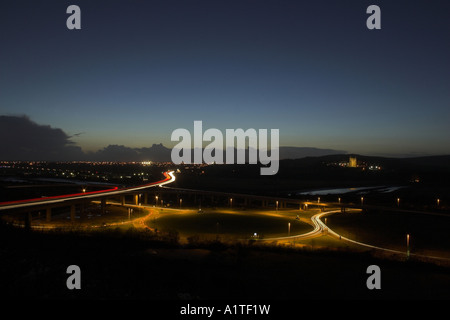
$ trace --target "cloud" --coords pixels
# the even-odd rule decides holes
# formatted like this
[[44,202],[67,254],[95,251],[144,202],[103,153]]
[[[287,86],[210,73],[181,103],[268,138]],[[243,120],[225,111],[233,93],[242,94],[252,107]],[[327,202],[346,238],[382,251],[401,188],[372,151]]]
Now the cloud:
[[62,130],[57,128],[53,128],[47,125],[40,125],[32,121],[26,116],[3,116],[0,116],[0,160],[7,160],[60,161],[78,160],[82,160],[85,156],[82,150],[71,141],[69,136]]
[[[165,147],[161,144],[154,144],[150,147],[136,148],[131,148],[126,146],[113,144],[106,147],[95,152],[86,153],[70,139],[84,133],[82,132],[70,136],[61,129],[35,123],[26,116],[6,116],[4,115],[0,117],[0,160],[37,161],[80,161],[84,160],[91,161],[148,161],[167,162],[171,161],[171,149]],[[279,147],[280,159],[291,159],[302,158],[308,156],[320,156],[332,154],[346,153],[345,151],[324,149],[293,147]]]
[[103,161],[137,161],[139,153],[135,149],[131,148],[121,145],[110,145],[96,152],[89,155],[90,160]]

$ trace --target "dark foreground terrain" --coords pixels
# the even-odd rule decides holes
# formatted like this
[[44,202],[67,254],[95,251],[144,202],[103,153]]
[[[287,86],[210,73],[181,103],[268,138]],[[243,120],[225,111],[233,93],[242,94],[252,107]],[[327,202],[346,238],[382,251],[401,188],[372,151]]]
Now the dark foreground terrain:
[[[84,234],[49,232],[45,233],[16,228],[2,224],[0,228],[0,284],[3,298],[62,299],[147,299],[157,302],[161,300],[194,301],[217,300],[246,301],[327,299],[450,299],[450,268],[414,261],[402,261],[380,260],[368,253],[364,254],[327,250],[296,249],[248,244],[225,245],[217,242],[202,243],[186,246],[179,245],[176,234],[161,237],[135,230],[123,231],[115,230]],[[381,290],[369,290],[366,285],[367,277],[367,267],[375,264],[381,268]],[[66,272],[69,265],[78,265],[81,269],[81,290],[69,290],[66,286],[66,281],[69,276]]]

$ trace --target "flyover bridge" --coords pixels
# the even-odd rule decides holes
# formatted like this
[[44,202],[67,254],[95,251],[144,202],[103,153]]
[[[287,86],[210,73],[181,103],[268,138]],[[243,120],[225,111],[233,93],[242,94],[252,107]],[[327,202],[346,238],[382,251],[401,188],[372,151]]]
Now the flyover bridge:
[[173,171],[165,172],[163,174],[165,178],[162,180],[138,186],[123,188],[115,187],[103,190],[64,195],[30,199],[2,202],[0,202],[0,213],[4,212],[23,213],[27,214],[28,222],[31,222],[32,212],[45,210],[46,214],[46,220],[51,221],[51,213],[53,208],[66,207],[70,207],[70,217],[73,222],[75,218],[76,206],[82,206],[91,201],[100,201],[102,213],[104,213],[107,199],[113,197],[120,197],[123,206],[125,203],[125,195],[132,195],[136,204],[139,199],[141,193],[146,190],[153,187],[160,186],[173,182],[175,178]]
[[284,209],[289,208],[294,209],[305,210],[312,207],[321,209],[323,211],[328,208],[336,208],[340,211],[345,213],[347,209],[357,209],[401,212],[408,213],[434,215],[450,217],[449,214],[435,212],[415,210],[399,206],[374,205],[363,203],[333,202],[314,201],[272,196],[267,196],[247,194],[227,192],[201,190],[182,188],[177,188],[165,186],[154,190],[155,196],[159,199],[156,203],[161,204],[161,198],[166,194],[175,194],[177,199],[178,207],[181,207],[180,199],[184,197],[194,197],[194,202],[198,205],[205,202],[213,203],[220,199],[230,207],[245,207],[252,206],[265,208],[270,207],[278,209]]
[[333,206],[343,206],[343,204],[339,204],[326,203],[318,201],[307,201],[296,199],[281,197],[237,193],[216,191],[191,189],[183,188],[163,187],[158,189],[159,194],[176,194],[177,199],[182,199],[182,196],[194,196],[194,203],[201,203],[201,201],[206,199],[213,203],[219,199],[224,203],[223,199],[227,205],[231,207],[236,206],[251,206],[251,205],[265,208],[266,207],[274,207],[277,209],[283,209],[288,207],[288,206],[300,209],[306,209],[312,206],[322,208]]

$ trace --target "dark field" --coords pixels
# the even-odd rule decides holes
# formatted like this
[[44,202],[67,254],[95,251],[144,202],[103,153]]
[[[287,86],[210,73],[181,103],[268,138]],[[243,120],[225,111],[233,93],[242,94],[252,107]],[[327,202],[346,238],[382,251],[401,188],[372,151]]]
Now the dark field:
[[450,216],[442,216],[389,211],[368,211],[356,213],[339,213],[327,217],[327,225],[333,230],[345,237],[358,241],[382,247],[406,252],[406,235],[410,234],[410,252],[425,255],[437,256],[450,258]]
[[247,212],[235,212],[227,213],[211,211],[205,213],[179,214],[172,214],[161,217],[155,221],[150,222],[150,226],[163,230],[175,230],[182,235],[188,236],[192,236],[196,235],[204,237],[209,237],[218,235],[222,237],[247,239],[256,233],[260,237],[266,238],[288,236],[289,229],[288,224],[290,222],[290,235],[311,231],[314,227],[299,221],[292,217],[263,215],[263,213]]

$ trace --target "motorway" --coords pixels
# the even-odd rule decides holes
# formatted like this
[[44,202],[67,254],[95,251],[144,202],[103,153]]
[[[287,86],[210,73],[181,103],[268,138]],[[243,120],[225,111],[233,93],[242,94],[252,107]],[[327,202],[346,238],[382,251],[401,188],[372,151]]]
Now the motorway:
[[0,210],[5,210],[23,208],[41,205],[45,205],[59,203],[76,200],[90,199],[104,197],[108,197],[140,191],[150,187],[161,186],[175,181],[175,177],[172,171],[163,173],[165,177],[163,180],[133,187],[123,188],[120,189],[116,187],[110,189],[88,192],[73,194],[63,195],[48,197],[4,202],[0,202]]

